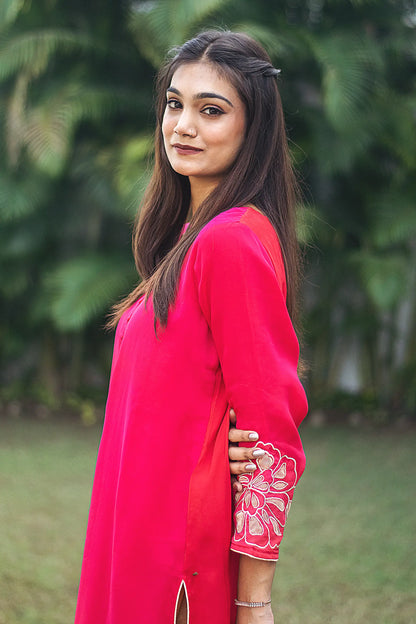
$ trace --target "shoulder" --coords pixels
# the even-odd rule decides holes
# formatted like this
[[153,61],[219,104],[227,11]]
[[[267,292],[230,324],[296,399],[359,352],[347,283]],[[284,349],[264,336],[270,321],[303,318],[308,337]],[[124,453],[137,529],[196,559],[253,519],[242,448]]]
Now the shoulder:
[[285,282],[285,270],[278,236],[270,220],[262,213],[251,205],[242,207],[234,207],[216,216],[201,229],[195,241],[199,253],[206,257],[208,255],[218,262],[233,260],[238,256],[247,264],[255,256],[261,258],[273,267],[281,282]]
[[234,238],[248,239],[256,237],[261,239],[270,228],[274,232],[275,239],[277,237],[273,227],[268,218],[257,210],[250,206],[234,207],[221,213],[212,219],[202,228],[197,237],[196,241],[203,246],[208,245],[218,240],[222,242],[226,242],[227,237]]

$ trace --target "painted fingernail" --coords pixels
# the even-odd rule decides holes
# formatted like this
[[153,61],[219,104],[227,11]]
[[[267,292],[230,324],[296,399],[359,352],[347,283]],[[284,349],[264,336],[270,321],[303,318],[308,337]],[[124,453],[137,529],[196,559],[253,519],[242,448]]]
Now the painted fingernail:
[[245,468],[248,471],[254,471],[256,469],[256,465],[252,463],[250,463],[246,465]]
[[249,437],[249,440],[255,441],[259,439],[258,433],[254,432],[253,432],[251,433],[250,433],[248,437]]
[[253,455],[253,457],[259,457],[264,455],[265,453],[265,451],[261,449],[257,449],[252,453]]

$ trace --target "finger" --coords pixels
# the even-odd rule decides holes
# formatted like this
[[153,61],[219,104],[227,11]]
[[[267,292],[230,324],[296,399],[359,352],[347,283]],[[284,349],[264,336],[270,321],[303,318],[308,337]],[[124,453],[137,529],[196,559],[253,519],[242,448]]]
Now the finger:
[[235,426],[236,424],[236,414],[233,408],[232,407],[229,411],[230,422],[232,426]]
[[257,459],[265,454],[265,450],[251,447],[247,447],[229,446],[229,457],[230,461],[237,461],[242,462],[246,460],[253,460]]
[[230,470],[231,474],[235,475],[239,475],[247,473],[251,473],[255,471],[257,467],[255,463],[249,462],[230,462]]
[[258,433],[253,431],[243,430],[237,429],[232,427],[229,431],[229,440],[231,443],[246,442],[256,442],[259,438]]
[[241,483],[234,477],[233,478],[233,482],[232,486],[234,493],[239,493],[243,491],[243,487]]

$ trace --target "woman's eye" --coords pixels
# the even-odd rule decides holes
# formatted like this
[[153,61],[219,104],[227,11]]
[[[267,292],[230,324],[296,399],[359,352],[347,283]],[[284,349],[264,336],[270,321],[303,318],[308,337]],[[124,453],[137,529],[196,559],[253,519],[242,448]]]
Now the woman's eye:
[[222,113],[224,112],[219,109],[215,107],[209,106],[203,109],[203,113],[207,114],[209,116],[216,116],[224,114]]
[[171,109],[176,109],[181,107],[179,106],[181,106],[179,101],[174,99],[171,99],[167,100],[167,107]]

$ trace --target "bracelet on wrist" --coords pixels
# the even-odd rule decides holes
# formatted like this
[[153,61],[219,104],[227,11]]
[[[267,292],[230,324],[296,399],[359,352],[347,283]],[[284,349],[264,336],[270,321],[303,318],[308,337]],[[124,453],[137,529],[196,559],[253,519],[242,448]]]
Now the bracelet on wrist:
[[271,599],[267,601],[252,602],[248,602],[242,601],[235,599],[235,605],[237,606],[250,607],[263,607],[268,605],[271,604]]

